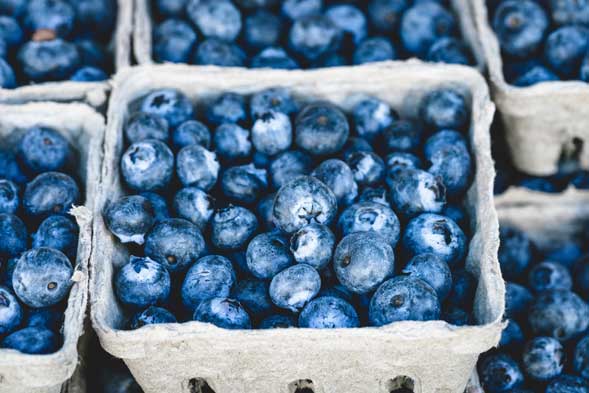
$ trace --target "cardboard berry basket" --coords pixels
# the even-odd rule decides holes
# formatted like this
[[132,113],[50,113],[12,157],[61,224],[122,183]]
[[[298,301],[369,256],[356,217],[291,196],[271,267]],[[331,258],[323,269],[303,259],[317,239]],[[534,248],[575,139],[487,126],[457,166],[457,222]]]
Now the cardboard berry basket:
[[[79,101],[84,102],[94,107],[105,105],[110,87],[109,81],[99,82],[84,82],[58,81],[20,86],[14,89],[0,89],[0,103],[11,104],[17,104],[35,101],[45,101],[68,102]],[[117,0],[117,19],[109,47],[112,53],[115,72],[131,65],[131,40],[133,16],[133,0]]]
[[578,81],[566,81],[544,82],[528,87],[516,87],[507,83],[503,73],[503,63],[499,43],[489,21],[489,13],[486,6],[486,0],[472,0],[472,6],[479,38],[487,65],[492,93],[506,130],[506,137],[514,164],[521,171],[532,175],[543,176],[556,174],[561,158],[576,159],[582,168],[589,169],[589,107],[585,104],[589,99],[589,88],[586,82]]
[[589,203],[589,193],[585,190],[580,190],[572,186],[570,186],[562,192],[557,194],[553,193],[547,193],[535,191],[522,187],[512,186],[502,194],[495,197],[495,204],[496,208],[524,206],[532,204],[545,205],[570,203],[572,204],[585,203]]
[[[152,55],[152,34],[154,27],[154,21],[152,17],[152,0],[134,0],[133,47],[134,56],[138,64],[154,64],[155,61]],[[451,0],[450,5],[456,16],[459,23],[459,30],[464,41],[472,53],[477,68],[482,71],[484,67],[484,56],[477,41],[478,39],[469,0]]]
[[91,250],[93,198],[96,193],[99,181],[104,131],[104,118],[87,105],[81,104],[31,103],[23,105],[0,105],[0,144],[5,147],[15,143],[24,130],[35,125],[40,125],[54,128],[67,138],[77,153],[76,169],[86,198],[83,206],[76,206],[72,211],[79,225],[79,238],[73,278],[74,283],[69,294],[62,331],[63,337],[63,346],[55,353],[47,355],[29,355],[7,349],[0,349],[0,393],[59,393],[64,383],[71,377],[80,362],[80,338],[83,332],[88,296],[88,266]]
[[[102,182],[95,210],[93,255],[91,265],[91,313],[93,326],[107,352],[124,360],[146,393],[167,392],[198,392],[205,383],[216,393],[291,393],[308,386],[316,393],[386,393],[403,386],[417,392],[463,392],[479,354],[496,345],[503,326],[501,319],[504,309],[504,287],[497,259],[498,241],[498,225],[492,197],[494,171],[491,158],[489,129],[494,110],[483,77],[469,67],[433,65],[412,61],[312,71],[243,70],[175,65],[141,66],[121,72],[115,79],[109,108]],[[406,116],[416,117],[416,104],[424,93],[441,86],[453,86],[465,93],[472,107],[472,119],[469,136],[477,172],[464,202],[469,213],[472,236],[466,265],[479,279],[475,302],[476,326],[456,327],[441,321],[395,323],[385,327],[329,330],[297,329],[253,330],[242,331],[226,330],[196,321],[179,324],[151,325],[134,331],[124,330],[127,316],[116,300],[112,283],[114,270],[128,259],[129,251],[109,233],[102,218],[101,211],[106,202],[120,197],[123,192],[118,161],[124,150],[123,128],[133,103],[146,94],[158,88],[176,88],[188,95],[196,105],[225,91],[248,94],[276,86],[286,87],[299,99],[319,99],[331,101],[348,110],[353,104],[354,95],[367,94],[379,97]]]

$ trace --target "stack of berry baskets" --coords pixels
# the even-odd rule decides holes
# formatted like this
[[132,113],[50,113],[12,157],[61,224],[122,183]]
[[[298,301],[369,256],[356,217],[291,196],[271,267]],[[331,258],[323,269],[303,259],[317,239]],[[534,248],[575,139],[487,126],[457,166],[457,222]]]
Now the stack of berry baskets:
[[497,262],[498,226],[492,200],[493,171],[488,128],[494,111],[482,76],[468,67],[395,63],[312,71],[200,69],[180,65],[144,66],[122,72],[116,79],[110,106],[101,192],[96,205],[91,289],[93,325],[105,350],[124,360],[145,391],[192,391],[206,385],[216,392],[285,392],[307,387],[316,392],[385,392],[404,387],[418,392],[463,391],[480,354],[497,344],[502,326],[504,289]]
[[492,92],[506,130],[506,136],[515,167],[526,174],[537,176],[555,175],[563,163],[573,161],[582,169],[589,170],[589,150],[584,146],[589,138],[588,112],[586,103],[589,99],[587,84],[589,77],[589,58],[586,54],[589,47],[589,4],[585,2],[569,1],[507,0],[501,1],[473,0],[473,11],[479,38],[488,68]]
[[0,343],[0,392],[21,393],[30,392],[59,393],[63,383],[71,377],[79,362],[78,343],[83,331],[88,295],[88,267],[91,251],[93,197],[97,192],[100,170],[105,119],[85,104],[31,103],[33,104],[0,106],[0,207]]
[[160,63],[182,63],[206,66],[291,69],[303,69],[353,65],[390,60],[417,58],[427,61],[476,66],[482,70],[483,58],[479,48],[469,0],[457,0],[438,2],[373,0],[353,3],[342,1],[329,2],[321,0],[205,0],[136,0],[133,37],[136,60],[141,64]]
[[105,103],[111,74],[131,64],[131,42],[133,11],[133,1],[121,0],[5,0],[0,2],[0,103],[23,103],[33,101],[83,101],[97,107]]

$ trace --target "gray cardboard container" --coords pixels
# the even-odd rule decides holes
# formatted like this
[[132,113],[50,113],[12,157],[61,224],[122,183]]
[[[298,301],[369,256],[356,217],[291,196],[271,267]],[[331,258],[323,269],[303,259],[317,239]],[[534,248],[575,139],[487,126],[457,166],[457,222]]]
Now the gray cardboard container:
[[[154,22],[152,18],[152,0],[132,0],[135,2],[134,11],[133,36],[133,51],[138,64],[155,64],[152,54],[152,33]],[[451,7],[458,19],[460,30],[465,42],[472,52],[478,69],[482,70],[484,67],[484,55],[480,49],[475,25],[472,13],[472,9],[469,4],[471,0],[450,0]]]
[[[101,82],[81,82],[61,81],[27,85],[21,86],[14,89],[0,89],[0,103],[9,104],[18,104],[35,101],[73,102],[73,101],[84,102],[94,107],[100,107],[106,103],[110,86],[109,81]],[[110,45],[113,52],[115,72],[131,65],[131,42],[134,0],[118,0],[118,7],[117,20]]]
[[472,0],[472,8],[480,42],[487,66],[492,93],[506,130],[506,138],[510,149],[514,164],[519,170],[529,174],[540,176],[552,175],[557,172],[560,158],[577,157],[581,168],[589,169],[589,105],[589,89],[587,83],[578,81],[545,82],[523,88],[510,85],[505,81],[499,43],[489,23],[486,0]]
[[80,228],[76,264],[73,277],[74,284],[69,295],[63,328],[64,344],[57,353],[46,355],[29,355],[7,349],[0,349],[0,393],[60,393],[63,383],[71,377],[79,362],[79,339],[83,332],[88,296],[88,267],[91,251],[93,199],[100,179],[100,168],[102,161],[102,149],[105,125],[104,118],[87,105],[81,104],[30,103],[23,105],[0,105],[0,143],[5,146],[15,143],[21,133],[28,128],[35,125],[48,126],[60,131],[78,152],[77,173],[85,190],[86,200],[83,206],[74,207],[71,213],[75,216]]
[[[497,259],[498,241],[498,224],[492,196],[494,170],[491,158],[489,129],[494,110],[483,78],[470,67],[429,65],[414,61],[312,71],[254,71],[175,65],[143,66],[123,71],[115,79],[109,108],[102,182],[95,208],[94,242],[91,264],[91,320],[103,347],[110,353],[124,360],[146,393],[179,392],[198,392],[203,380],[217,393],[293,393],[300,387],[311,386],[315,393],[387,393],[399,386],[413,387],[415,392],[463,392],[479,354],[497,345],[503,325],[501,319],[504,309],[504,286]],[[127,317],[117,302],[112,287],[113,271],[128,260],[128,250],[111,236],[102,220],[101,209],[107,201],[120,197],[123,193],[118,161],[123,151],[123,127],[129,114],[129,105],[156,88],[176,88],[188,95],[197,104],[225,91],[249,94],[271,86],[283,86],[291,90],[298,99],[326,99],[348,109],[360,95],[370,94],[385,100],[405,116],[416,116],[416,103],[425,92],[440,86],[454,86],[468,95],[472,108],[472,119],[469,136],[476,163],[476,176],[464,203],[471,216],[472,236],[466,267],[479,278],[475,306],[477,326],[457,327],[442,321],[417,322],[405,321],[378,328],[340,329],[330,330],[290,329],[233,331],[194,321],[180,324],[151,325],[134,331],[123,330]]]

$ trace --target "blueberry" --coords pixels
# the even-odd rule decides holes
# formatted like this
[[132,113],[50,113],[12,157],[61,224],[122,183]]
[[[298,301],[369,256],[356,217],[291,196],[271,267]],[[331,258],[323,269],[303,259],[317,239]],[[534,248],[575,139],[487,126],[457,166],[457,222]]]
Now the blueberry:
[[564,374],[557,377],[550,382],[546,387],[545,393],[589,393],[589,382],[580,377],[569,375],[564,375]]
[[0,179],[0,214],[14,214],[20,208],[19,187],[15,183],[9,180]]
[[546,67],[541,65],[536,65],[526,70],[513,81],[513,85],[520,87],[525,87],[533,85],[538,83],[550,81],[556,81],[560,79],[556,74]]
[[237,300],[226,298],[214,298],[202,302],[200,306],[195,311],[193,319],[201,322],[210,323],[225,329],[250,329],[252,328],[250,317],[241,304]]
[[[405,152],[394,152],[386,155],[385,161],[387,168],[387,172],[390,174],[394,174],[397,170],[404,169],[422,169],[424,166],[422,160],[414,154]],[[389,181],[387,183],[392,187],[393,182]],[[439,184],[442,184],[441,181],[438,181]]]
[[383,187],[379,187],[375,188],[366,187],[361,194],[358,199],[358,203],[367,202],[373,202],[381,204],[385,206],[390,207],[388,200],[387,190]]
[[528,280],[528,287],[535,292],[538,293],[548,290],[554,290],[558,289],[565,290],[572,290],[572,279],[568,269],[562,265],[555,262],[546,261],[532,267],[529,273]]
[[447,204],[443,210],[441,214],[448,217],[457,223],[465,232],[468,231],[469,225],[468,219],[468,215],[465,210],[461,205],[453,204]]
[[38,308],[29,310],[27,317],[26,324],[27,327],[47,328],[53,331],[60,331],[64,321],[64,315],[63,311],[59,305],[54,307]]
[[37,355],[49,354],[57,351],[59,347],[59,340],[56,334],[49,330],[44,328],[30,327],[26,327],[11,334],[3,339],[0,345],[1,348],[6,348],[16,350],[23,353]]
[[281,37],[281,21],[279,17],[265,10],[257,10],[256,12],[246,17],[243,34],[245,42],[250,48],[264,48],[276,45]]
[[172,89],[160,89],[152,92],[145,97],[141,102],[141,111],[163,117],[167,121],[170,128],[174,129],[182,123],[192,118],[194,114],[194,109],[191,102],[183,93],[178,90]]
[[473,63],[472,57],[466,45],[459,39],[448,37],[443,37],[434,42],[427,53],[426,60],[433,62],[438,62],[451,64],[472,65]]
[[258,327],[260,329],[279,329],[297,327],[297,322],[293,316],[280,314],[273,314],[263,319],[260,323]]
[[211,65],[227,67],[243,67],[246,59],[245,53],[237,46],[217,39],[211,38],[203,41],[199,46],[193,57],[192,62],[199,65]]
[[171,312],[164,308],[154,306],[150,306],[142,311],[134,315],[130,323],[130,329],[135,330],[147,325],[170,323],[177,323],[177,319]]
[[580,334],[586,330],[589,325],[589,305],[573,292],[564,290],[551,290],[539,294],[530,308],[528,314],[528,321],[533,332],[537,335],[543,335],[552,337],[562,340],[567,340]]
[[209,190],[214,186],[217,180],[220,167],[215,153],[210,151],[199,145],[190,145],[183,148],[177,155],[176,168],[177,175],[181,182],[186,187],[191,186],[195,186],[205,191]]
[[71,156],[70,146],[66,138],[62,136],[59,132],[51,128],[37,126],[29,129],[25,132],[20,141],[18,147],[18,157],[23,165],[33,172],[38,173],[50,171],[57,171],[65,167]]
[[519,181],[519,186],[526,188],[533,191],[545,193],[558,193],[559,191],[554,183],[548,178],[536,177],[529,176]]
[[23,15],[26,10],[26,5],[27,7],[28,0],[0,0],[0,13],[2,14],[18,16],[19,17]]
[[73,272],[72,266],[66,255],[59,251],[48,247],[41,247],[23,253],[18,262],[13,273],[12,283],[16,294],[21,301],[31,307],[46,307],[54,305],[58,303],[66,297],[73,283],[71,279]]
[[327,16],[316,14],[303,17],[295,21],[290,30],[288,38],[289,45],[293,52],[308,61],[316,60],[322,56],[336,51],[340,46],[342,35],[342,31]]
[[108,75],[102,70],[98,68],[91,66],[86,66],[79,69],[71,76],[70,80],[78,82],[100,82],[108,80]]
[[367,34],[367,21],[363,12],[354,5],[341,4],[330,7],[326,10],[325,14],[331,21],[337,27],[344,32],[345,36],[349,36],[352,44],[357,44],[363,40]]
[[224,123],[217,128],[214,134],[214,140],[215,150],[221,158],[227,161],[233,161],[249,157],[252,151],[252,144],[250,140],[250,132],[247,130],[236,124],[228,123]]
[[187,23],[180,19],[167,19],[155,27],[153,34],[153,54],[154,58],[157,62],[188,63],[197,44],[197,35],[191,26]]
[[158,13],[163,16],[170,17],[180,17],[184,15],[185,10],[188,0],[155,0],[154,4]]
[[523,344],[524,340],[524,334],[521,327],[516,321],[512,319],[507,319],[507,324],[505,328],[502,332],[501,338],[499,343],[499,347],[506,350],[513,349],[520,350]]
[[422,57],[426,55],[428,51],[434,42],[441,37],[454,35],[457,30],[457,22],[454,16],[440,4],[436,2],[424,1],[415,4],[403,14],[400,27],[400,33],[401,41],[406,50],[412,54]]
[[290,249],[295,260],[298,263],[308,264],[318,270],[325,268],[330,263],[335,245],[335,236],[328,227],[320,224],[312,223],[302,228],[293,234],[290,240]]
[[251,116],[254,120],[269,112],[279,112],[290,116],[296,112],[298,108],[297,104],[291,94],[289,90],[279,87],[269,88],[253,94],[250,102]]
[[149,306],[166,304],[169,300],[171,289],[171,279],[168,270],[161,264],[147,257],[139,257],[131,256],[126,264],[121,267],[119,271],[115,274],[114,282],[114,286],[117,297],[120,302],[129,307],[142,309]]
[[240,203],[249,204],[256,202],[267,188],[267,171],[264,169],[258,169],[252,164],[237,166],[228,168],[222,175],[221,186],[224,195],[230,199]]
[[178,126],[172,133],[172,141],[175,148],[179,150],[187,146],[195,144],[200,145],[207,149],[210,149],[211,139],[211,134],[207,127],[201,122],[194,120],[187,120]]
[[344,146],[349,134],[349,124],[344,114],[336,107],[328,103],[323,102],[320,102],[306,106],[298,115],[295,123],[296,134],[296,144],[304,150],[315,155],[323,155],[336,153]]
[[356,232],[346,236],[340,241],[335,250],[333,261],[335,272],[340,283],[352,292],[360,294],[365,294],[373,291],[386,280],[394,274],[395,256],[392,247],[379,235],[375,233],[365,232]]
[[110,38],[109,35],[114,30],[117,8],[117,4],[116,0],[79,0],[71,3],[74,8],[76,16],[76,24],[79,26],[83,26],[84,30],[89,32],[90,35],[99,37]]
[[291,151],[287,151],[279,155],[271,161],[269,171],[270,169],[270,175],[274,188],[278,189],[287,183],[302,175],[308,175],[311,170],[312,161],[309,155],[301,151],[295,150]]
[[313,300],[304,308],[299,317],[299,326],[303,328],[325,329],[344,328],[356,328],[360,326],[359,318],[357,312],[351,304],[340,298],[331,296],[322,296]]
[[146,198],[142,196],[137,195],[133,196],[124,196],[114,202],[107,203],[103,211],[103,218],[108,229],[113,234],[123,243],[127,243],[131,242],[139,244],[143,244],[147,233],[151,228],[155,222],[155,212],[152,203]]
[[314,222],[326,225],[330,225],[335,218],[337,210],[337,203],[336,198],[332,191],[324,184],[315,178],[307,176],[301,176],[282,186],[278,192],[275,199],[273,211],[274,222],[278,228],[287,233],[293,233],[308,224]]
[[536,380],[547,381],[557,376],[563,371],[564,355],[564,351],[562,346],[558,340],[550,337],[537,337],[527,343],[523,351],[522,360],[523,367],[527,375]]
[[235,272],[231,263],[227,258],[217,255],[211,255],[201,258],[193,264],[187,272],[183,282],[181,290],[182,302],[189,310],[194,310],[199,306],[202,301],[217,297],[225,297],[229,296],[232,287],[236,281],[236,277]]
[[584,338],[579,341],[576,345],[574,353],[573,364],[575,371],[582,377],[589,380],[589,336],[585,336]]
[[157,224],[153,228],[147,235],[145,243],[145,255],[166,267],[172,273],[183,271],[192,263],[204,254],[206,245],[203,237],[198,227],[186,220],[182,219],[168,219]]
[[297,62],[292,58],[288,54],[282,47],[268,47],[263,50],[252,58],[251,65],[252,68],[263,68],[280,69],[291,70],[300,68]]
[[1,14],[0,19],[0,40],[4,41],[9,48],[13,48],[21,44],[24,38],[24,34],[18,22],[15,18]]
[[437,320],[440,316],[440,303],[434,290],[426,283],[419,279],[407,276],[400,276],[391,279],[383,283],[377,290],[370,301],[369,312],[370,323],[375,326],[382,326],[397,321],[411,320],[420,321]]
[[473,168],[472,160],[465,141],[460,134],[454,131],[446,130],[436,133],[427,140],[425,146],[425,157],[432,164],[427,171],[437,178],[442,179],[448,197],[455,197],[464,194],[471,183]]
[[220,125],[226,123],[242,123],[246,121],[248,117],[246,106],[245,98],[239,94],[233,93],[224,93],[218,97],[211,103],[207,109],[206,114],[208,121],[216,125]]
[[311,174],[313,176],[328,186],[337,198],[338,203],[344,206],[352,203],[358,194],[358,186],[354,178],[354,174],[348,165],[343,161],[336,159],[329,159],[321,163]]
[[552,20],[559,25],[568,25],[572,24],[587,25],[589,24],[589,3],[585,0],[550,0],[549,2]]
[[370,152],[374,151],[371,144],[363,138],[355,137],[350,137],[343,147],[341,155],[345,161],[348,157],[352,154],[359,151]]
[[372,37],[366,39],[359,43],[354,52],[353,57],[353,63],[357,65],[361,64],[384,61],[397,59],[396,50],[388,39],[381,37]]
[[271,278],[294,263],[294,258],[290,252],[288,239],[283,235],[278,232],[270,232],[260,234],[253,238],[247,247],[247,251],[246,255],[247,261],[247,265],[251,273],[256,277],[260,279],[269,279]]
[[169,130],[167,122],[163,117],[153,114],[142,112],[135,112],[129,119],[126,124],[124,131],[126,139],[131,144],[149,139],[154,139],[166,142],[169,137]]
[[361,151],[350,154],[346,160],[354,175],[354,180],[361,186],[369,186],[379,184],[384,179],[385,173],[385,165],[383,160],[376,154],[372,152],[366,152]]
[[9,89],[15,88],[17,85],[16,81],[16,77],[12,68],[4,59],[0,58],[0,88],[4,88]]
[[72,30],[75,22],[75,11],[71,5],[65,0],[30,0],[28,3],[24,22],[28,30],[34,32],[40,30],[50,30],[59,36],[64,37],[68,35]]
[[14,257],[7,260],[4,266],[3,271],[1,276],[0,274],[0,284],[12,289],[12,281],[13,273],[19,258],[18,257]]
[[274,276],[269,287],[269,292],[272,302],[278,307],[296,312],[300,311],[313,298],[318,294],[321,287],[321,279],[318,273],[312,266],[305,264],[298,264],[287,268]]
[[546,40],[544,51],[545,60],[552,69],[563,78],[572,78],[577,77],[582,61],[586,54],[589,47],[589,31],[587,28],[578,26],[564,26],[551,33]]
[[584,259],[579,260],[574,270],[574,287],[576,292],[585,299],[589,301],[589,262],[587,258],[582,258]]
[[452,288],[447,298],[449,302],[464,308],[471,309],[474,300],[477,287],[477,278],[471,273],[464,269],[457,269],[452,272]]
[[426,253],[417,255],[409,261],[403,270],[403,274],[417,278],[422,280],[431,286],[435,290],[439,300],[442,301],[446,298],[452,288],[452,276],[448,264],[435,254],[430,254]]
[[282,13],[287,17],[292,20],[297,20],[301,18],[309,16],[320,13],[322,6],[322,0],[283,0],[281,7]]
[[338,67],[342,66],[349,65],[349,61],[344,56],[337,53],[330,53],[323,56],[311,63],[310,68]]
[[292,142],[292,126],[289,118],[286,114],[278,112],[268,112],[257,119],[254,123],[252,129],[252,142],[257,151],[272,156],[287,150],[290,146]]
[[421,102],[419,110],[420,114],[426,125],[432,130],[441,130],[445,129],[462,130],[466,128],[470,118],[467,104],[463,95],[457,91],[450,88],[439,88],[425,95]]
[[211,223],[211,240],[214,246],[221,249],[239,249],[244,247],[256,231],[258,227],[258,222],[256,216],[246,208],[238,206],[230,206],[216,212],[213,217]]
[[546,253],[545,258],[550,261],[556,261],[564,266],[568,268],[572,268],[579,259],[583,257],[583,250],[580,245],[573,241],[569,241],[562,243],[552,250]]
[[533,54],[541,45],[549,25],[549,20],[544,10],[536,1],[526,0],[508,0],[502,2],[496,10],[493,19],[493,26],[503,52],[508,55],[517,58],[525,58]]
[[371,0],[368,5],[368,14],[372,25],[378,30],[385,33],[391,33],[396,31],[401,19],[403,13],[410,6],[410,1],[406,0]]
[[482,385],[486,392],[494,393],[507,392],[522,385],[524,381],[524,377],[520,368],[516,361],[507,354],[499,353],[485,356],[478,365],[479,373]]
[[26,250],[28,234],[25,225],[21,219],[15,215],[11,214],[0,214],[0,255],[14,257],[19,255]]
[[270,8],[275,6],[278,4],[278,0],[235,0],[235,3],[241,7],[245,9]]
[[154,214],[155,222],[160,222],[166,219],[170,218],[170,214],[166,200],[158,194],[151,192],[144,192],[139,195],[148,200],[152,205]]
[[19,49],[17,57],[19,68],[25,77],[32,82],[43,82],[67,79],[79,68],[80,62],[80,55],[75,44],[58,39],[54,39],[47,41],[30,41],[26,43]]
[[0,286],[0,335],[3,336],[12,332],[19,327],[23,319],[23,311],[18,301],[8,288]]
[[96,67],[104,69],[109,67],[109,57],[106,48],[100,43],[96,41],[82,37],[80,37],[74,41],[80,57],[82,65],[87,65]]
[[395,112],[386,102],[374,97],[369,97],[362,100],[355,105],[352,110],[352,114],[354,121],[356,132],[359,136],[369,141],[373,141],[384,133],[385,130],[393,124],[398,116]]
[[515,280],[519,278],[527,268],[531,261],[532,257],[532,245],[527,235],[514,227],[506,226],[501,226],[500,231],[500,243],[498,257],[500,263],[503,276],[508,280]]
[[402,241],[402,246],[405,253],[409,256],[413,256],[424,253],[432,253],[442,258],[451,267],[456,267],[463,261],[467,251],[467,247],[466,238],[463,232],[454,221],[446,217],[435,214],[425,213],[411,220],[407,226]]
[[261,199],[258,203],[256,211],[261,223],[262,223],[264,228],[268,230],[273,230],[275,227],[273,221],[273,209],[275,194],[269,194],[261,198]]
[[390,207],[376,202],[361,202],[348,207],[340,216],[338,220],[338,228],[343,236],[353,233],[360,232],[374,232],[381,236],[391,247],[395,247],[399,239],[401,230],[398,218]]
[[36,233],[32,235],[33,240],[32,243],[33,248],[48,247],[58,250],[62,252],[71,258],[75,258],[77,248],[79,227],[68,217],[57,215],[52,215],[43,221],[38,228]]
[[[172,152],[164,142],[153,139],[149,139],[134,143],[126,150],[121,159],[121,172],[126,183],[131,189],[139,191],[153,191],[165,189],[169,184],[172,178],[174,170],[174,156]],[[178,160],[178,165],[180,165],[180,154]]]
[[525,287],[515,283],[510,282],[506,282],[506,309],[505,313],[506,317],[517,319],[526,316],[530,307],[534,301],[534,297],[530,291]]
[[10,180],[18,184],[22,184],[27,182],[27,176],[25,175],[20,167],[14,154],[12,151],[6,150],[0,148],[0,177],[5,179]]
[[259,318],[270,313],[273,307],[272,301],[269,296],[269,283],[261,280],[251,279],[247,279],[239,282],[233,288],[231,296],[240,302],[252,316]]
[[57,172],[45,172],[37,177],[26,185],[23,200],[23,205],[26,213],[32,216],[45,216],[51,214],[63,214],[68,212],[73,205],[79,201],[80,197],[80,192],[76,183],[70,176]]
[[389,186],[391,198],[391,204],[395,210],[404,216],[411,217],[427,212],[436,213],[441,212],[444,207],[446,202],[445,187],[440,179],[427,172],[417,169],[400,167],[393,171],[390,175],[389,182]]
[[203,35],[208,38],[215,38],[226,41],[232,41],[236,39],[242,27],[241,14],[238,8],[234,6],[230,0],[189,0],[187,5],[186,12],[189,18],[195,26],[197,26]]
[[203,231],[213,214],[213,201],[211,197],[199,188],[195,187],[186,187],[177,192],[174,198],[174,208],[179,218],[185,219],[196,225],[200,229]]

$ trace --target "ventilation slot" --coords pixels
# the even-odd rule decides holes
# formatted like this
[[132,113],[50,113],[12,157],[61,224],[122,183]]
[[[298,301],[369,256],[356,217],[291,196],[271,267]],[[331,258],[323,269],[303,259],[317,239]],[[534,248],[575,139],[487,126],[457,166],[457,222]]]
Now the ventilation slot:
[[188,383],[189,393],[215,393],[215,392],[208,384],[204,379],[200,378],[192,378],[194,379],[190,379]]
[[292,382],[288,385],[288,389],[289,393],[315,393],[315,389],[312,380],[308,379],[303,379]]
[[413,379],[409,377],[405,376],[399,376],[393,379],[392,379],[387,382],[387,388],[386,393],[414,393],[415,384]]

